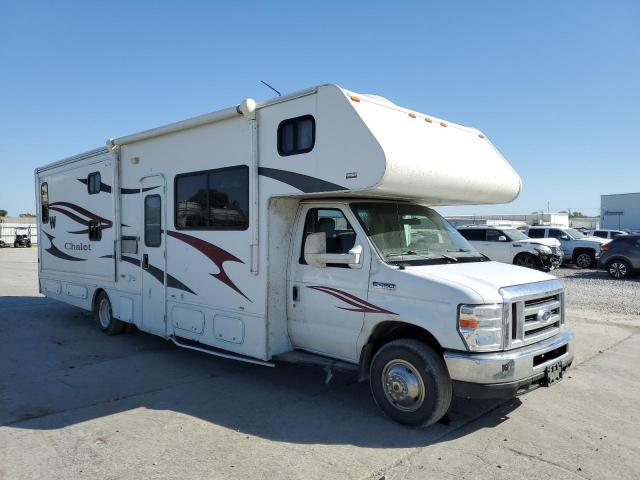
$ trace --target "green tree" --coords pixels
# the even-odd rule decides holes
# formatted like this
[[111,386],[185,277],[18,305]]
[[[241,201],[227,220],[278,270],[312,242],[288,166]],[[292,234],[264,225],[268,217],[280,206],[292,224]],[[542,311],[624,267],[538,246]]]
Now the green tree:
[[3,217],[7,216],[8,212],[5,210],[4,209],[0,209],[0,218]]
[[31,213],[20,213],[19,216],[20,218],[31,217],[35,217],[35,215]]

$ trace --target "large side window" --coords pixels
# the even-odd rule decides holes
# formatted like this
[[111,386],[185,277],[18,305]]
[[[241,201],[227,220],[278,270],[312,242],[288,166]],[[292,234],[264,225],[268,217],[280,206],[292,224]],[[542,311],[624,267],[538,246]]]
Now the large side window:
[[499,241],[499,237],[503,235],[499,230],[492,229],[488,229],[486,232],[486,240],[490,242],[497,242]]
[[463,237],[469,241],[485,241],[485,229],[475,228],[473,229],[463,229],[459,230]]
[[149,195],[145,197],[144,208],[144,237],[145,245],[149,247],[159,247],[161,244],[162,233],[161,216],[161,197],[158,195]]
[[558,229],[549,229],[549,232],[548,237],[550,238],[554,238],[558,239],[562,236],[565,235],[564,232]]
[[175,228],[180,229],[213,230],[244,230],[248,228],[249,220],[249,170],[247,166],[244,165],[184,174],[176,176],[175,183]]
[[307,153],[313,149],[315,142],[315,120],[313,116],[309,115],[288,119],[281,122],[278,127],[277,135],[278,139],[277,143],[279,155],[286,156]]
[[40,187],[41,211],[41,219],[43,224],[48,223],[49,221],[49,205],[48,186],[48,182],[43,182]]
[[530,229],[528,232],[528,236],[531,238],[544,238],[545,229],[541,228],[537,228],[539,229]]
[[[332,253],[347,254],[353,247],[356,240],[356,236],[355,232],[341,210],[337,209],[310,209],[307,214],[305,221],[303,237],[299,263],[306,264],[304,257],[304,250],[307,237],[309,234],[322,232],[325,233],[326,241],[327,253]],[[348,265],[338,265],[328,264],[327,266],[348,267]]]

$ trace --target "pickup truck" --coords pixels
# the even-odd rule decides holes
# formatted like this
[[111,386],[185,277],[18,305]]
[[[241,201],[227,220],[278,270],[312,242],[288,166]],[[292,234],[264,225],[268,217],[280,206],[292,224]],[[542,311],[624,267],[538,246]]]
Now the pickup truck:
[[608,242],[608,240],[596,237],[590,237],[575,229],[567,227],[553,226],[530,226],[526,233],[529,237],[535,239],[554,238],[560,241],[561,246],[564,256],[563,263],[573,263],[580,268],[595,268],[600,254],[600,249],[601,245]]
[[472,246],[492,260],[544,271],[550,271],[560,266],[563,259],[563,255],[560,243],[557,239],[549,238],[531,239],[515,228],[505,228],[482,225],[458,226],[458,230]]

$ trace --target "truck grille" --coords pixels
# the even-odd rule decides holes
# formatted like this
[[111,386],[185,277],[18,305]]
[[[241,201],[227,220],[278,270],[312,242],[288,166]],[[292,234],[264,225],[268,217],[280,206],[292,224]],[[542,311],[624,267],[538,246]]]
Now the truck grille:
[[555,335],[559,330],[564,321],[564,293],[562,284],[557,279],[531,284],[502,288],[501,292],[505,299],[505,310],[507,321],[505,328],[508,334],[505,348],[512,349],[540,341]]

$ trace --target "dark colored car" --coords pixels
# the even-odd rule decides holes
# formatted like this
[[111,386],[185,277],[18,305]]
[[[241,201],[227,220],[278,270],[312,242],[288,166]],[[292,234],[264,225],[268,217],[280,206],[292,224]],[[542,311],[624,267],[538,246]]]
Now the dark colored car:
[[15,248],[20,247],[25,247],[30,248],[31,246],[31,242],[30,235],[26,234],[16,234],[14,242],[14,246]]
[[601,269],[606,269],[611,276],[618,279],[626,278],[636,273],[640,272],[640,235],[625,235],[620,236],[601,246],[601,255],[599,259],[599,265]]

